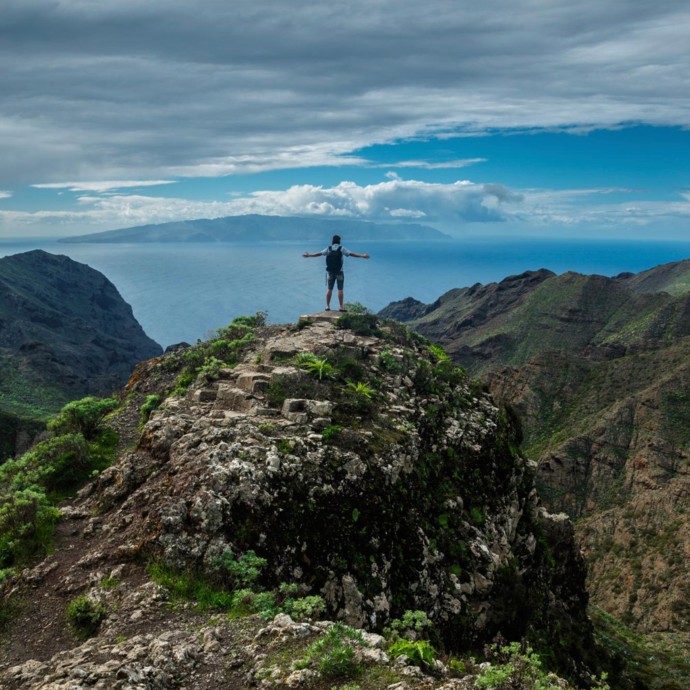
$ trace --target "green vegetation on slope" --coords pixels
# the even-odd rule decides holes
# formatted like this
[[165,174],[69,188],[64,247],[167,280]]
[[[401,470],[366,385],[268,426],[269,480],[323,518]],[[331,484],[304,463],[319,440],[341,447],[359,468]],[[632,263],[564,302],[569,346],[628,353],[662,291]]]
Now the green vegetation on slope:
[[28,452],[16,459],[9,460],[0,466],[0,571],[17,568],[46,553],[51,546],[54,528],[59,516],[58,503],[77,489],[88,478],[108,466],[114,458],[118,435],[102,421],[118,405],[114,399],[98,399],[91,397],[68,404],[50,424],[54,436],[38,444]]

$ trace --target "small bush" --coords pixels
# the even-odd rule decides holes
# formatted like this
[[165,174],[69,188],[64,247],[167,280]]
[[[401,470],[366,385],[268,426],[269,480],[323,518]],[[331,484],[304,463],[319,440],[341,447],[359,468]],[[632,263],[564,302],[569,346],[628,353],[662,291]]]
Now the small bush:
[[197,377],[199,379],[210,381],[217,379],[219,377],[220,371],[224,364],[223,361],[214,356],[211,356],[205,359],[198,372]]
[[51,505],[43,491],[38,486],[19,490],[0,493],[0,568],[7,568],[24,563],[36,557],[45,555],[52,544],[54,528],[60,515],[59,510]]
[[116,409],[119,403],[113,398],[103,398],[87,397],[67,404],[56,417],[49,422],[48,428],[54,435],[71,434],[82,434],[87,441],[92,441],[97,436],[101,429],[101,424],[105,416]]
[[337,442],[339,436],[343,429],[342,425],[334,424],[335,425],[330,425],[322,431],[322,437],[323,441],[327,444],[332,445]]
[[95,602],[87,596],[80,596],[70,602],[66,611],[66,616],[68,624],[74,635],[80,639],[86,639],[95,635],[98,631],[102,622],[108,616],[108,610],[103,604]]
[[340,317],[336,323],[337,328],[344,329],[348,329],[361,336],[380,336],[381,332],[378,327],[379,321],[377,316],[372,314],[364,314],[346,313]]
[[430,643],[425,640],[420,640],[414,641],[402,638],[400,638],[393,643],[389,648],[389,653],[394,659],[401,655],[406,656],[410,663],[421,668],[430,668],[436,659],[436,652]]
[[267,559],[257,556],[253,550],[249,550],[237,559],[231,549],[227,549],[222,555],[216,559],[214,564],[222,576],[229,581],[233,588],[245,588],[250,587],[256,583],[267,563]]
[[360,315],[361,314],[370,314],[369,309],[360,303],[358,302],[349,302],[344,304],[344,308],[346,311],[348,313]]
[[313,595],[295,599],[287,598],[282,606],[284,612],[289,614],[292,618],[298,621],[312,620],[316,619],[324,613],[326,608],[323,598],[317,595]]
[[160,405],[163,399],[161,395],[157,394],[147,395],[146,401],[141,405],[139,422],[142,427],[148,421],[153,411],[155,411]]
[[362,382],[347,381],[346,384],[347,390],[356,397],[364,400],[369,401],[376,395],[376,391],[370,386]]
[[92,468],[88,445],[81,434],[72,433],[45,440],[17,459],[8,461],[0,467],[0,484],[16,490],[40,486],[47,492],[60,492],[72,488],[88,477]]
[[318,357],[312,353],[306,352],[299,354],[296,358],[296,364],[309,373],[317,377],[319,381],[332,376],[334,371],[333,366],[328,362],[326,358],[322,358]]
[[280,610],[276,600],[276,595],[272,592],[256,592],[249,588],[245,588],[235,592],[232,597],[232,604],[230,613],[231,617],[245,616],[257,613],[264,619],[269,619],[274,617]]
[[308,647],[304,658],[295,664],[299,668],[305,668],[313,665],[325,678],[330,679],[352,677],[362,674],[362,667],[355,658],[355,652],[352,642],[365,643],[361,632],[339,622],[331,626],[323,636]]
[[[475,680],[475,687],[481,690],[513,690],[517,688],[524,690],[558,690],[564,686],[558,677],[543,670],[540,658],[526,643],[515,642],[505,645],[500,642],[487,648],[486,653],[492,664],[481,673]],[[609,689],[603,677],[597,686],[601,690]]]
[[429,619],[424,611],[418,610],[406,610],[401,618],[392,620],[389,625],[384,630],[385,635],[394,641],[400,638],[412,640],[417,639],[419,635],[432,628],[432,623]]

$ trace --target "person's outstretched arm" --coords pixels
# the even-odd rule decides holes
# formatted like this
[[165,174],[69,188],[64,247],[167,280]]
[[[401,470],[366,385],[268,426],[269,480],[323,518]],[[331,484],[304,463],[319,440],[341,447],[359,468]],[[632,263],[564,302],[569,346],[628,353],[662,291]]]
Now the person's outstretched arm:
[[358,258],[369,259],[370,255],[366,253],[362,254],[353,252],[350,252],[349,256],[355,257]]
[[317,253],[312,253],[304,252],[303,255],[303,257],[308,258],[312,258],[316,257],[321,256],[321,252]]

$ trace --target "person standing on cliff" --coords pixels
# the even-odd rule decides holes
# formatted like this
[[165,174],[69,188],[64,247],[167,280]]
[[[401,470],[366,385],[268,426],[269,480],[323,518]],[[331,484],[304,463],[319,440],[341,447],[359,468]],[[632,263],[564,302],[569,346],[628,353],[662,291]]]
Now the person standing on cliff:
[[313,258],[322,256],[326,256],[326,283],[327,287],[326,296],[326,311],[330,311],[330,306],[333,288],[337,282],[339,309],[341,312],[345,311],[344,306],[344,283],[343,260],[344,256],[349,256],[357,258],[370,259],[369,254],[361,254],[350,251],[341,245],[341,239],[339,235],[334,235],[332,239],[332,244],[321,251],[316,253],[303,252],[303,257],[308,258]]

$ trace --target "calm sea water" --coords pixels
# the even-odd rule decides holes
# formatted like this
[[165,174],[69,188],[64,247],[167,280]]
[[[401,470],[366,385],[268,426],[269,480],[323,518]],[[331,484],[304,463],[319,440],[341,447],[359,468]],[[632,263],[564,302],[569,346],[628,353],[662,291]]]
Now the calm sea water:
[[[116,286],[149,336],[164,346],[180,341],[194,342],[216,328],[225,325],[237,315],[266,311],[271,322],[295,322],[300,314],[321,310],[324,306],[324,258],[303,259],[302,251],[319,251],[321,246],[306,246],[292,242],[257,244],[132,244],[126,245],[68,244],[46,241],[22,242],[0,241],[0,257],[39,247],[53,253],[63,254],[103,272]],[[690,242],[604,242],[529,240],[511,241],[493,240],[474,241],[370,243],[365,246],[346,245],[353,251],[371,254],[371,260],[345,259],[345,301],[360,302],[375,312],[392,301],[411,296],[428,304],[450,289],[500,280],[509,275],[543,267],[559,273],[569,270],[612,276],[624,271],[637,272],[659,264],[690,257]]]

